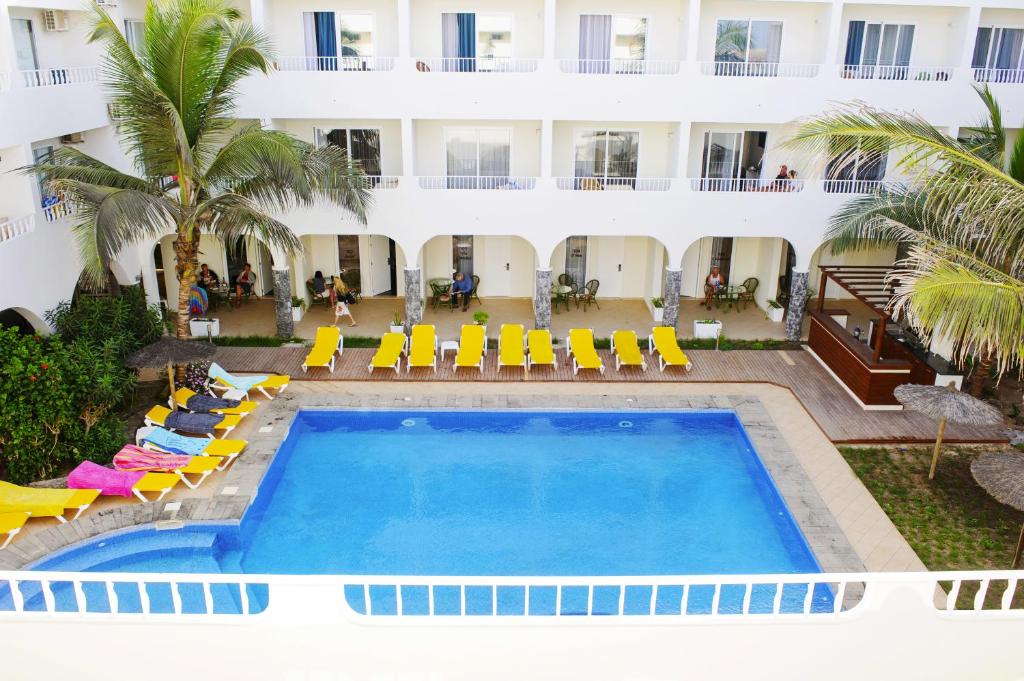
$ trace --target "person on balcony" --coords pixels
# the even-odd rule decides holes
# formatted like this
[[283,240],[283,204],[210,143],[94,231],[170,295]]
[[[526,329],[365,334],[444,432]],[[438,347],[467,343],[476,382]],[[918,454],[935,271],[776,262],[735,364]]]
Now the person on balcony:
[[790,172],[787,165],[784,164],[780,166],[779,172],[771,186],[771,191],[787,191],[789,186]]
[[459,297],[461,293],[463,301],[462,311],[466,311],[469,305],[472,287],[472,281],[468,279],[460,272],[455,274],[453,281],[452,292],[452,303],[453,307],[458,307]]
[[797,172],[795,169],[789,171],[788,176],[788,180],[786,184],[786,191],[799,191],[799,183],[797,179]]
[[709,274],[706,279],[705,286],[705,297],[704,304],[709,311],[711,308],[713,299],[719,289],[726,285],[726,278],[721,274],[719,266],[713,266]]

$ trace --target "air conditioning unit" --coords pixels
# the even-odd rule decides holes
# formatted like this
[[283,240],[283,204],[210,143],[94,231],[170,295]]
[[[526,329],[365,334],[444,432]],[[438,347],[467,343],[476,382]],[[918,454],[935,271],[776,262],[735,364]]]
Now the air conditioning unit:
[[42,10],[42,17],[44,31],[51,32],[60,32],[69,30],[69,26],[68,13],[63,10]]
[[84,143],[85,140],[83,132],[77,132],[63,135],[58,138],[60,143],[65,145],[74,144],[79,144]]

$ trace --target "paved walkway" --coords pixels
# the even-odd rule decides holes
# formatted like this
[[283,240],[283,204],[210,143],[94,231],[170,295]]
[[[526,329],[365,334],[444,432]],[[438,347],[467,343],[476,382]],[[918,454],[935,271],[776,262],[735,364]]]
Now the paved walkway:
[[[213,359],[231,372],[290,374],[295,380],[326,380],[412,382],[435,381],[492,382],[643,383],[686,382],[691,383],[749,382],[774,384],[790,389],[829,438],[836,443],[868,443],[889,442],[926,443],[934,440],[937,425],[931,419],[909,411],[866,411],[860,408],[834,379],[808,353],[801,351],[688,351],[694,368],[689,374],[677,368],[659,372],[656,362],[650,363],[646,373],[634,368],[616,372],[610,351],[599,351],[607,368],[603,375],[593,371],[582,371],[576,377],[565,362],[563,349],[555,350],[560,363],[554,368],[535,367],[526,378],[521,370],[506,368],[498,370],[496,350],[488,353],[483,372],[463,369],[455,373],[452,369],[453,353],[449,353],[436,374],[428,369],[417,369],[407,375],[404,368],[397,376],[393,371],[377,369],[370,375],[366,369],[374,350],[347,348],[332,374],[325,369],[315,369],[303,375],[301,364],[307,352],[304,348],[225,348],[219,348]],[[949,424],[944,439],[950,443],[986,442],[1006,442],[1001,428],[979,428]]]

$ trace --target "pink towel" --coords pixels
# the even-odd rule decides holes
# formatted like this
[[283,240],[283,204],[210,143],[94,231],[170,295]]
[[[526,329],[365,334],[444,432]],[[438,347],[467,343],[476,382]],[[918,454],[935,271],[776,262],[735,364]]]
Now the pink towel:
[[67,483],[67,488],[78,489],[100,489],[102,495],[117,495],[128,497],[133,496],[132,487],[147,473],[139,471],[121,471],[110,469],[92,462],[86,461],[80,464],[70,473]]
[[113,458],[114,469],[130,471],[167,471],[182,468],[188,465],[191,457],[181,455],[162,453],[145,449],[128,443]]

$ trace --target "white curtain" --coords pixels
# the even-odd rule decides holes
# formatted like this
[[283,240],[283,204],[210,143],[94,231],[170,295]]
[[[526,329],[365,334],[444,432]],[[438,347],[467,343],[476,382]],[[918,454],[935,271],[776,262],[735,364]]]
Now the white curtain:
[[305,63],[306,70],[317,70],[317,49],[315,24],[313,12],[303,12],[303,23],[306,65]]
[[[442,57],[446,59],[455,59],[459,57],[459,36],[458,17],[457,13],[442,13]],[[452,67],[445,66],[445,70],[458,70],[456,67],[457,62],[451,61]]]
[[481,176],[494,177],[505,177],[509,176],[510,152],[510,142],[508,130],[497,130],[481,129],[479,133],[479,167]]
[[580,72],[605,73],[609,71],[608,61],[611,56],[612,15],[588,15],[580,15],[579,46]]

